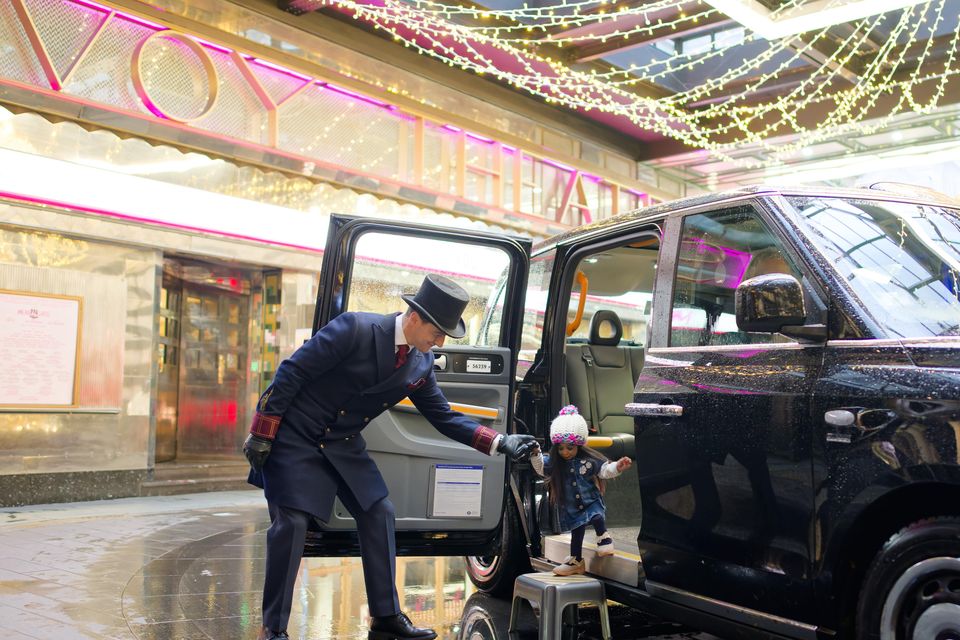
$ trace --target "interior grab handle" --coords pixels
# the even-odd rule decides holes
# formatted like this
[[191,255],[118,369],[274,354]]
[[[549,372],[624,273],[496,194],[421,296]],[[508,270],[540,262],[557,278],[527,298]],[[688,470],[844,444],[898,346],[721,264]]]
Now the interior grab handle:
[[644,403],[627,403],[625,406],[625,413],[630,416],[659,417],[678,417],[683,415],[683,406],[672,404]]

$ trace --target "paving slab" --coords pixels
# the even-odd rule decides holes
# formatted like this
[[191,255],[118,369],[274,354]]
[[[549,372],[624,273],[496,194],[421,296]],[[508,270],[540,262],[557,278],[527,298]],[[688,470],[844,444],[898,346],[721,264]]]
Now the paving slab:
[[[259,491],[230,491],[0,509],[0,637],[17,640],[255,640],[259,626],[265,551],[265,529],[270,526],[265,501]],[[466,576],[463,558],[398,558],[402,606],[417,625],[435,627],[443,640],[506,640],[510,603],[477,593]],[[359,558],[307,558],[301,564],[289,629],[292,638],[316,640],[366,639],[369,619]],[[620,607],[612,608],[616,640],[681,638],[712,639],[674,625],[656,622]],[[595,640],[599,631],[593,611],[585,607],[578,628],[571,632],[582,640]],[[536,619],[529,619],[520,638],[536,638]]]

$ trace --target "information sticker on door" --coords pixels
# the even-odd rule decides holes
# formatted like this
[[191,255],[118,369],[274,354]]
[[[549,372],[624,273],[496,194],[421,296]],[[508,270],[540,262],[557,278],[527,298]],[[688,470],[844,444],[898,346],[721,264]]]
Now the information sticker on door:
[[445,465],[439,464],[434,466],[431,502],[430,517],[443,518],[481,518],[481,507],[483,472],[484,467],[480,465]]
[[466,373],[492,373],[492,364],[490,360],[484,359],[468,359],[466,361]]

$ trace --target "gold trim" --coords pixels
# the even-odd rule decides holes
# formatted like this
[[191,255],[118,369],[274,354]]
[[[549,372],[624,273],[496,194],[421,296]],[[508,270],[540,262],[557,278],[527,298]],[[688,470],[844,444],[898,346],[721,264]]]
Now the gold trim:
[[308,78],[304,80],[303,84],[288,95],[277,101],[268,93],[259,78],[252,69],[244,56],[234,48],[229,55],[256,95],[268,113],[268,146],[279,148],[279,108],[314,84],[318,78]]
[[[212,110],[216,103],[219,95],[219,76],[208,53],[200,44],[187,34],[169,29],[155,32],[140,42],[134,50],[131,60],[131,71],[134,88],[138,96],[151,112],[172,121],[185,124],[195,122],[203,118]],[[198,57],[206,72],[209,88],[207,94],[207,102],[201,113],[194,117],[188,118],[174,117],[161,108],[150,96],[143,81],[142,73],[142,54],[144,49],[153,39],[167,38],[174,39],[185,45]]]
[[[607,171],[603,164],[586,162],[576,156],[553,153],[525,138],[510,134],[482,122],[471,121],[460,114],[444,112],[399,94],[374,86],[313,62],[276,49],[247,40],[237,35],[174,13],[158,10],[143,4],[140,0],[100,0],[102,4],[158,24],[176,32],[191,31],[203,38],[248,55],[284,66],[293,71],[314,77],[321,81],[328,81],[364,95],[393,104],[407,115],[424,118],[430,122],[441,124],[446,122],[468,131],[492,138],[516,149],[531,158],[555,161],[601,177],[602,182],[643,192],[662,200],[668,200],[676,197],[651,184],[627,176],[605,177]],[[286,15],[268,15],[268,20],[298,28],[303,26],[284,22]],[[542,124],[547,128],[556,129],[556,125]],[[513,212],[522,212],[518,206]]]

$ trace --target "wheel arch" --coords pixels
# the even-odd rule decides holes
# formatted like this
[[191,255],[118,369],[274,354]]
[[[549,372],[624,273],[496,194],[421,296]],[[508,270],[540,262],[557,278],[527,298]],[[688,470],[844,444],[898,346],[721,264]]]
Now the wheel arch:
[[[819,598],[822,611],[829,611],[830,620],[823,621],[826,625],[839,631],[844,638],[852,629],[859,587],[863,581],[873,559],[887,540],[901,529],[916,521],[928,518],[946,516],[960,516],[960,485],[937,481],[913,483],[894,488],[873,499],[855,513],[844,518],[847,522],[835,529],[825,546],[818,579],[825,595]],[[828,567],[836,567],[831,572]]]

